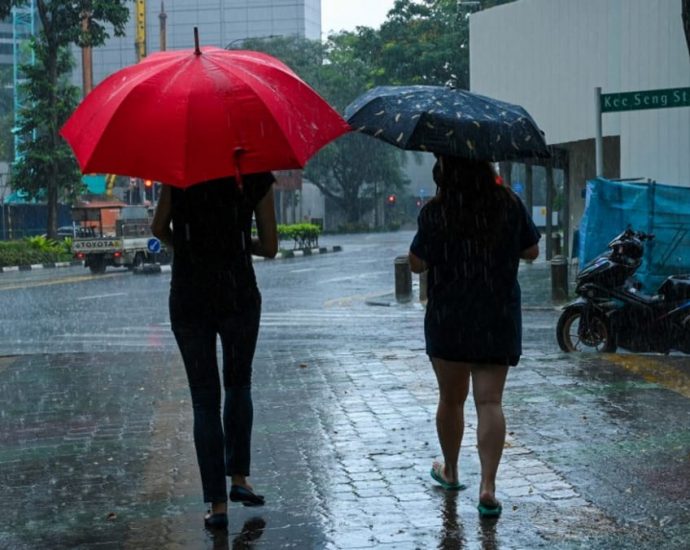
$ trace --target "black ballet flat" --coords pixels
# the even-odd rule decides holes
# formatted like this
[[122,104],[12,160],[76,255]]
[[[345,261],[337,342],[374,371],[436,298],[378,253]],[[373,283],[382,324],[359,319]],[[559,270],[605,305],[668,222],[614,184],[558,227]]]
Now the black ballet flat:
[[232,485],[229,497],[232,502],[240,502],[245,506],[263,506],[265,502],[263,496],[256,494],[252,491],[240,485]]
[[204,523],[206,528],[213,529],[226,529],[228,525],[228,518],[227,513],[220,513],[212,514],[210,509],[204,517]]

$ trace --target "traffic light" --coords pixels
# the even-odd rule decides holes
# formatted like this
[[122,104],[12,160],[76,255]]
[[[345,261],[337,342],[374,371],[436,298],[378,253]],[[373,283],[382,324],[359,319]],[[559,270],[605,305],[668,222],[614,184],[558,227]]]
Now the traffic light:
[[395,206],[397,198],[395,194],[389,194],[387,197],[387,202],[388,206]]
[[153,201],[153,181],[149,179],[144,179],[144,195],[146,199],[146,200]]

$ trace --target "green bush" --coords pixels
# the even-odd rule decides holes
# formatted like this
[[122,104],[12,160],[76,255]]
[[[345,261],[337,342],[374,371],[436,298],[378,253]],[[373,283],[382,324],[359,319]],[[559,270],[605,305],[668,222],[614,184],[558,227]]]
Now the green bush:
[[37,236],[20,240],[10,241],[0,241],[0,267],[48,263],[63,261],[69,261],[72,257],[70,249],[71,241],[66,240],[62,242],[53,241],[42,236]]
[[278,236],[280,240],[293,240],[293,249],[301,249],[318,247],[318,239],[322,229],[317,225],[308,223],[290,224],[291,225],[281,224],[278,225]]

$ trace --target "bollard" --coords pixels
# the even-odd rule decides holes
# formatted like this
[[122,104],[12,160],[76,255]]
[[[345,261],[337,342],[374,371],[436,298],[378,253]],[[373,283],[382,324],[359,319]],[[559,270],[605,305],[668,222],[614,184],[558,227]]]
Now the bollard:
[[394,261],[395,273],[395,297],[398,302],[407,302],[411,300],[412,292],[412,279],[408,256],[397,256]]
[[554,258],[562,254],[561,239],[561,235],[555,232],[552,236],[552,254]]
[[568,263],[566,258],[561,255],[553,257],[551,261],[552,300],[558,302],[568,300]]
[[419,274],[419,301],[425,304],[428,300],[428,275],[429,271],[426,270]]

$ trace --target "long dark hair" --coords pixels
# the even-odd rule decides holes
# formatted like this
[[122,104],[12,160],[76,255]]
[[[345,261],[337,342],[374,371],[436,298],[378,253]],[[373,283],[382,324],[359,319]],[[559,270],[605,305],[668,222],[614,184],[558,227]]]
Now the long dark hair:
[[449,234],[490,244],[495,243],[502,234],[506,224],[506,212],[510,201],[515,199],[512,192],[499,183],[497,174],[491,162],[465,159],[449,156],[437,156],[437,161],[434,167],[434,178],[438,187],[435,200],[440,203],[445,228]]

